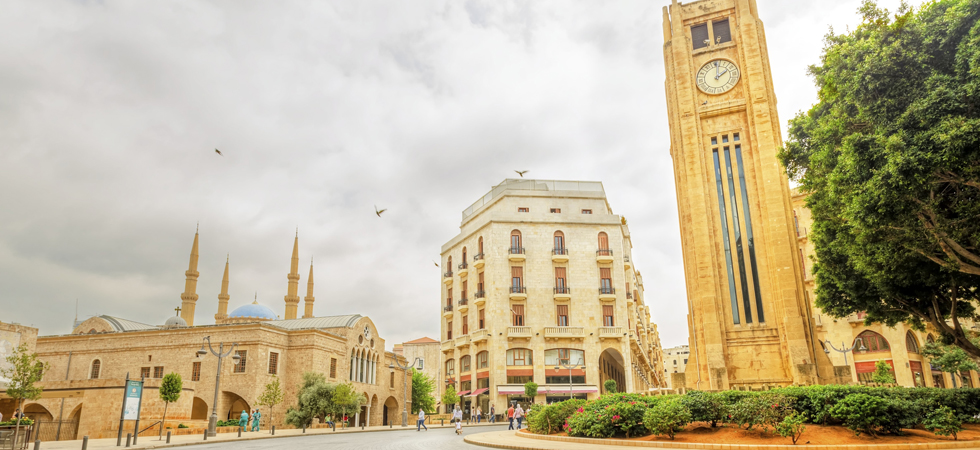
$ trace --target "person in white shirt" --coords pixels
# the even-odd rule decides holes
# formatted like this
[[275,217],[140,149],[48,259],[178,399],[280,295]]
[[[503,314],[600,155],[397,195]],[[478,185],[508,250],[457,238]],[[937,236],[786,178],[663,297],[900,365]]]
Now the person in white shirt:
[[520,430],[522,425],[522,421],[524,417],[524,411],[520,405],[521,404],[518,404],[514,414],[514,416],[517,421],[517,430]]
[[462,410],[456,405],[452,418],[455,422],[456,433],[461,435],[462,429],[461,431],[462,423],[462,415],[463,417]]
[[425,411],[420,408],[418,415],[417,426],[417,431],[421,431],[421,428],[425,428],[427,432],[427,426],[425,426]]

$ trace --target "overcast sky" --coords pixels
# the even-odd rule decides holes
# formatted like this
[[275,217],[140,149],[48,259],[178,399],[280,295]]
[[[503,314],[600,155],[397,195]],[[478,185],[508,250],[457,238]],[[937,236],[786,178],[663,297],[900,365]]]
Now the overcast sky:
[[[42,335],[70,333],[77,298],[79,319],[102,313],[161,325],[179,304],[195,225],[201,223],[197,324],[213,323],[225,256],[231,254],[230,310],[257,298],[282,315],[294,230],[300,227],[301,296],[305,296],[309,258],[315,258],[316,315],[358,313],[373,318],[389,345],[422,336],[439,337],[440,271],[433,266],[442,244],[457,234],[462,210],[518,168],[534,178],[603,181],[613,211],[630,219],[635,264],[644,276],[646,296],[665,347],[687,343],[686,300],[665,105],[661,0],[556,2],[483,0],[284,2],[167,2],[26,0],[4,2],[0,23],[0,321],[35,325]],[[857,24],[859,0],[782,1],[757,0],[767,37],[782,123],[815,101],[815,89],[804,71],[817,60],[829,25],[840,31]],[[374,205],[389,211],[379,220]]]

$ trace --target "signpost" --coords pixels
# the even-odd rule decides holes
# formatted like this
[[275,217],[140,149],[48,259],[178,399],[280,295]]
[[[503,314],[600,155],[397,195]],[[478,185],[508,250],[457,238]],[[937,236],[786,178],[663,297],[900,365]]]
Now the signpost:
[[144,382],[142,378],[139,380],[130,380],[127,372],[124,388],[124,397],[121,414],[119,430],[117,440],[117,446],[121,445],[121,438],[125,420],[135,420],[135,430],[133,444],[135,444],[138,436],[139,426],[139,420]]

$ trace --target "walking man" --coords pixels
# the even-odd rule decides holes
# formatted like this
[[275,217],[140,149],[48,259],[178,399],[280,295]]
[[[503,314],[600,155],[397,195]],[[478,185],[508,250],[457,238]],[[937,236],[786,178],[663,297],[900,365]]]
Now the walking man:
[[512,405],[508,408],[507,413],[507,415],[509,423],[509,427],[508,430],[514,430],[514,406]]
[[417,424],[417,431],[421,431],[422,427],[423,429],[424,427],[427,432],[427,426],[425,426],[425,414],[424,410],[420,408],[419,410]]
[[250,429],[254,432],[258,432],[260,427],[260,421],[261,415],[260,411],[257,409],[253,412],[252,419],[252,429]]
[[489,415],[488,421],[491,423],[495,423],[495,405],[491,405],[490,410],[490,417]]

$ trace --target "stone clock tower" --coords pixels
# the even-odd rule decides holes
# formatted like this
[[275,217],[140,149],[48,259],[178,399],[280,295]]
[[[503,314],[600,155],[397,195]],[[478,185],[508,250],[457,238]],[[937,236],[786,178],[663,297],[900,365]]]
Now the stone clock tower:
[[688,300],[691,355],[683,379],[689,389],[714,390],[750,386],[827,383],[833,381],[833,367],[816,339],[809,301],[805,294],[801,262],[792,221],[791,197],[786,175],[775,155],[782,144],[764,31],[754,0],[703,0],[685,4],[675,1],[664,9],[664,51],[671,148],[675,177]]

